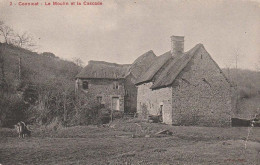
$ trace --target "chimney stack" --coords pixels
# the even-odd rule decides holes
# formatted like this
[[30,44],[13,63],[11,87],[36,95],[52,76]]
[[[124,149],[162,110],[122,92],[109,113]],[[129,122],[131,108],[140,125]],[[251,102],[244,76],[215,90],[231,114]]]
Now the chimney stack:
[[184,36],[171,36],[171,53],[173,57],[175,55],[179,55],[183,54],[184,50]]

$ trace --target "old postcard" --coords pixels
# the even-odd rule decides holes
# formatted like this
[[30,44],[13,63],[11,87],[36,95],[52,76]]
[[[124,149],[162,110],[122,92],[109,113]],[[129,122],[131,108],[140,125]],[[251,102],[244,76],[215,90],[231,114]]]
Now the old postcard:
[[15,164],[64,164],[155,165],[178,164],[182,165],[223,164],[260,164],[260,0],[255,0],[0,0],[0,165]]

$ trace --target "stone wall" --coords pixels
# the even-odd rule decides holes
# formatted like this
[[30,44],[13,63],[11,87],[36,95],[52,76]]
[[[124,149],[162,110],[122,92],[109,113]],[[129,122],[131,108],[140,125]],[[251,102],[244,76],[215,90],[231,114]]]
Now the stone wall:
[[159,115],[160,111],[160,105],[162,105],[162,112],[163,122],[167,124],[172,124],[172,91],[171,87],[164,88],[156,90],[151,90],[150,88],[152,84],[152,82],[148,83],[146,83],[139,85],[137,91],[138,91],[137,100],[137,112],[139,117],[143,118],[147,118],[148,115]]
[[221,71],[216,65],[204,48],[200,48],[199,52],[189,63],[180,74],[177,78],[172,85],[173,86],[172,93],[173,98],[172,102],[173,112],[173,124],[180,125],[193,125],[216,126],[226,126],[230,125],[232,112],[231,111],[231,89],[230,85],[226,80]]
[[[124,111],[124,98],[125,94],[124,81],[123,79],[121,80],[98,79],[87,79],[83,80],[88,82],[88,89],[83,90],[82,85],[83,79],[79,79],[75,82],[78,83],[78,84],[77,92],[84,93],[83,96],[84,97],[86,98],[86,103],[90,103],[97,102],[97,97],[100,96],[102,97],[102,102],[104,103],[105,107],[106,108],[111,109],[112,107],[112,97],[119,97],[119,103],[120,103],[119,107],[120,111]],[[119,84],[119,88],[117,89],[113,89],[114,83],[116,80]]]

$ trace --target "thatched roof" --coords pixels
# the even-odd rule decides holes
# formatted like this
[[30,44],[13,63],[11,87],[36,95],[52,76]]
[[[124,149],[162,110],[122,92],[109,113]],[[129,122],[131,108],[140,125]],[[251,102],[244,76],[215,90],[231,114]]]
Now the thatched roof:
[[154,82],[151,88],[154,89],[171,85],[175,79],[188,63],[200,48],[204,46],[201,44],[199,44],[197,45],[189,51],[181,55],[175,56],[172,57],[165,68]]
[[[197,53],[201,49],[205,49],[202,44],[197,44],[194,48],[180,55],[172,56],[171,52],[169,51],[160,56],[156,56],[151,50],[145,53],[135,60],[132,65],[128,64],[122,64],[124,65],[114,63],[110,63],[102,61],[89,61],[89,64],[84,68],[82,70],[75,78],[98,78],[113,79],[117,79],[126,78],[129,74],[133,75],[135,84],[139,85],[143,83],[153,81],[153,86],[152,84],[151,89],[155,89],[165,87],[171,85],[176,78],[179,74],[187,65],[190,61]],[[215,64],[218,68],[221,71],[221,70],[214,60],[212,59]],[[225,75],[221,72],[225,78],[229,82]]]
[[167,52],[162,55],[155,58],[154,58],[153,62],[151,62],[148,68],[144,74],[138,79],[136,84],[138,85],[139,84],[146,82],[151,81],[154,76],[159,70],[172,56],[170,51],[168,52]]
[[89,61],[88,65],[84,68],[82,70],[76,77],[77,78],[100,78],[113,79],[117,79],[124,78],[131,73],[134,77],[134,79],[135,79],[139,78],[142,73],[146,71],[150,64],[156,57],[156,56],[152,50],[150,50],[142,55],[136,59],[132,65],[128,64],[122,64],[124,65],[114,63],[110,63],[102,61]]
[[130,70],[132,74],[135,78],[139,78],[148,68],[152,62],[153,62],[156,57],[156,56],[152,50],[150,50],[139,57],[134,61],[130,68]]
[[[190,61],[197,53],[200,49],[204,49],[205,50],[204,46],[201,44],[197,44],[197,45],[187,52],[183,53],[184,54],[172,56],[170,51],[163,54],[163,55],[156,57],[147,70],[137,81],[136,85],[139,85],[143,83],[153,81],[153,86],[152,84],[151,89],[156,89],[164,87],[171,85],[176,78],[187,65]],[[219,70],[221,70],[214,60],[212,59]],[[229,81],[224,74],[224,73],[221,72],[227,81],[229,82]]]
[[116,79],[120,79],[125,77],[129,72],[130,66],[132,65],[128,64],[122,64],[122,65],[114,63],[110,63],[102,61],[89,61],[88,65],[84,68],[82,70],[76,77],[77,78],[97,78]]

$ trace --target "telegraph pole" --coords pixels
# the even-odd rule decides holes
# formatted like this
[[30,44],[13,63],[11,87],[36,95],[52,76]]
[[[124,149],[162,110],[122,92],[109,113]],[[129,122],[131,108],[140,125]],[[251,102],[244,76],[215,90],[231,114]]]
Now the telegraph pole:
[[19,62],[18,71],[18,75],[19,83],[21,83],[21,57],[19,57]]
[[238,53],[238,49],[236,52],[236,59],[235,57],[236,63],[236,104],[235,102],[236,107],[236,111],[238,114],[238,83],[237,85],[238,81],[238,58],[239,54]]

